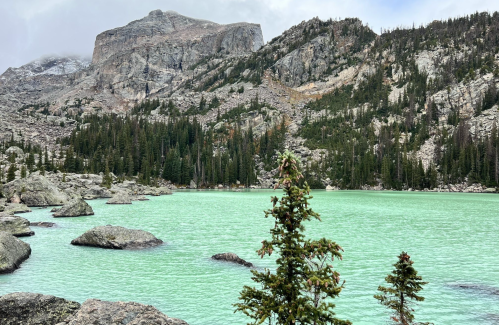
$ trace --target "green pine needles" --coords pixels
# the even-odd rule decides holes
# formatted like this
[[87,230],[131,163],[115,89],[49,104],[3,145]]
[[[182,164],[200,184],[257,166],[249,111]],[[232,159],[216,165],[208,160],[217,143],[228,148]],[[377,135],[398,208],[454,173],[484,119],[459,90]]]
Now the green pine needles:
[[341,259],[343,249],[337,244],[326,238],[314,241],[305,239],[303,222],[315,219],[320,220],[319,214],[315,212],[310,208],[308,200],[312,198],[309,187],[306,182],[302,189],[297,186],[299,179],[303,177],[299,170],[299,164],[297,158],[290,152],[286,151],[278,157],[280,177],[279,185],[283,186],[284,196],[280,199],[276,197],[270,197],[274,207],[264,213],[266,217],[272,216],[275,220],[275,227],[270,230],[272,237],[270,241],[264,240],[261,247],[257,252],[262,258],[266,255],[270,255],[274,252],[278,255],[276,273],[266,269],[262,272],[252,270],[253,275],[252,279],[261,286],[261,289],[245,286],[242,291],[240,297],[241,302],[234,305],[237,309],[254,320],[249,324],[261,324],[265,322],[269,324],[351,324],[350,322],[337,319],[333,311],[334,306],[331,302],[331,298],[337,297],[343,288],[339,273],[333,270],[332,262],[336,258]]
[[390,275],[385,278],[386,283],[392,284],[390,288],[379,286],[378,289],[382,293],[374,296],[380,303],[393,311],[391,319],[394,324],[406,325],[415,324],[432,324],[430,323],[415,323],[414,318],[411,300],[420,301],[424,301],[424,297],[416,295],[423,287],[427,282],[422,281],[422,277],[417,275],[418,273],[412,265],[414,263],[406,252],[402,252],[398,257],[398,262],[394,264],[395,268]]

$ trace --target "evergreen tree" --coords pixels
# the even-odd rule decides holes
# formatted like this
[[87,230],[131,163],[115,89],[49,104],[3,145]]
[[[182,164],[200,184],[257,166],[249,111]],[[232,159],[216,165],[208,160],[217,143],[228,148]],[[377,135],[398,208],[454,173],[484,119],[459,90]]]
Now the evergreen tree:
[[27,170],[25,165],[22,165],[20,174],[21,178],[26,178],[27,174]]
[[8,170],[7,177],[7,182],[11,182],[11,181],[15,180],[15,174],[16,168],[15,164],[12,163],[9,168]]
[[336,258],[341,258],[342,248],[331,240],[324,238],[317,241],[305,240],[303,222],[315,219],[320,220],[319,215],[310,208],[308,204],[310,189],[306,183],[304,187],[300,188],[296,185],[302,176],[298,168],[297,158],[291,153],[287,151],[283,154],[279,154],[278,160],[281,180],[279,184],[283,186],[284,195],[280,200],[276,197],[272,197],[273,208],[265,212],[267,218],[271,216],[275,218],[275,227],[270,230],[272,237],[271,241],[263,240],[262,248],[257,251],[262,258],[266,254],[270,255],[275,251],[279,256],[276,262],[278,267],[274,273],[267,269],[263,272],[253,270],[253,280],[262,285],[263,289],[259,290],[254,287],[245,286],[240,297],[241,302],[235,305],[238,311],[243,312],[254,320],[253,324],[260,324],[268,319],[271,324],[348,324],[351,322],[338,320],[333,311],[334,306],[329,299],[337,297],[344,286],[340,284],[339,275],[330,263]]
[[[380,303],[393,311],[393,315],[391,318],[394,324],[406,325],[415,324],[414,321],[413,309],[411,307],[411,300],[420,301],[424,301],[424,297],[416,295],[423,287],[427,282],[422,281],[422,277],[417,275],[417,272],[412,265],[414,263],[406,252],[402,252],[398,257],[399,261],[394,265],[396,269],[392,271],[392,275],[388,275],[384,280],[393,287],[387,287],[379,286],[377,290],[382,293],[374,296]],[[429,323],[416,323],[419,324],[431,324]]]

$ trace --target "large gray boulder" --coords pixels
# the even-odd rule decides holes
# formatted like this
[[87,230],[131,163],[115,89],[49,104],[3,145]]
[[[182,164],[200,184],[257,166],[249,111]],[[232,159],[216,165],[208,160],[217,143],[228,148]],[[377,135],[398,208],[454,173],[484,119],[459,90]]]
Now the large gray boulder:
[[163,243],[162,241],[150,233],[142,230],[130,229],[118,226],[99,226],[89,230],[77,238],[71,241],[71,244],[76,245],[90,246],[114,249],[140,249],[157,246]]
[[112,193],[106,188],[96,185],[95,185],[83,191],[83,193],[84,197],[89,198],[110,198],[112,197]]
[[5,325],[56,325],[75,313],[80,307],[79,302],[70,301],[49,295],[45,295],[34,293],[15,292],[0,297],[0,324]]
[[0,232],[0,274],[13,272],[15,269],[19,268],[20,264],[30,256],[31,252],[30,245],[18,239],[12,235],[6,232]]
[[17,237],[34,235],[34,232],[30,228],[30,223],[27,219],[17,216],[15,216],[3,213],[0,213],[0,230],[11,234],[12,235]]
[[3,189],[4,195],[8,198],[19,196],[22,203],[26,204],[28,206],[53,206],[64,205],[68,199],[67,195],[59,190],[56,186],[43,176],[39,175],[32,175],[27,178],[15,180],[4,185]]
[[179,319],[171,318],[159,311],[154,306],[140,304],[135,302],[111,302],[94,299],[89,299],[82,304],[80,310],[75,314],[64,321],[59,325],[121,325],[125,324],[130,325],[188,325],[186,322]]
[[121,191],[120,192],[116,192],[114,196],[106,202],[108,203],[106,204],[132,204],[132,202],[130,197],[127,192]]
[[253,264],[242,259],[238,256],[236,254],[232,253],[228,252],[230,253],[225,253],[217,254],[212,256],[212,259],[224,261],[239,264],[248,267],[253,267]]
[[10,146],[5,152],[6,155],[9,156],[12,154],[15,154],[20,158],[24,156],[24,153],[22,149],[16,146]]
[[7,203],[4,208],[4,212],[8,214],[25,213],[32,212],[32,211],[29,207],[24,204],[20,203]]
[[74,217],[83,216],[94,215],[92,207],[80,197],[74,200],[73,200],[66,204],[60,209],[56,211],[53,215],[55,217]]

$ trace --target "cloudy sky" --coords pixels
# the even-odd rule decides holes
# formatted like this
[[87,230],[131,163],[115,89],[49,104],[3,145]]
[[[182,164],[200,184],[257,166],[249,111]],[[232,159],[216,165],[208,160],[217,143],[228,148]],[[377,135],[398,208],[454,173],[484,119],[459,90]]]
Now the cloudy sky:
[[243,21],[261,24],[265,42],[280,34],[288,28],[300,22],[317,16],[322,19],[352,17],[358,17],[379,33],[381,28],[389,28],[425,24],[434,20],[466,15],[478,11],[499,11],[499,1],[495,0],[346,0],[0,0],[0,73],[11,67],[18,67],[44,55],[55,54],[60,55],[75,54],[91,56],[96,35],[105,30],[125,25],[130,21],[142,18],[154,9],[173,10],[190,17],[207,19],[219,23],[231,23]]

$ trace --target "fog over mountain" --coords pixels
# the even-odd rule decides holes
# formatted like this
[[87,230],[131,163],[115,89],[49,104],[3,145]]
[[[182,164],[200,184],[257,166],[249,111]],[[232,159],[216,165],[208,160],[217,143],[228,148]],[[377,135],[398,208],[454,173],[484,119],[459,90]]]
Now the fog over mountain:
[[417,25],[429,23],[434,20],[468,14],[475,11],[494,11],[499,9],[499,3],[493,0],[449,1],[381,1],[355,0],[347,2],[336,0],[315,0],[304,2],[293,0],[254,1],[240,0],[175,1],[149,0],[140,1],[128,0],[87,1],[65,0],[22,0],[18,1],[1,1],[0,6],[0,41],[3,46],[0,49],[0,74],[10,67],[19,67],[42,56],[74,54],[91,57],[96,35],[105,30],[125,25],[131,21],[147,15],[153,9],[174,10],[190,17],[206,19],[224,24],[240,22],[260,23],[265,41],[269,41],[291,26],[316,16],[322,19],[352,17],[358,17],[366,23],[378,34],[382,28],[389,28],[413,22]]

